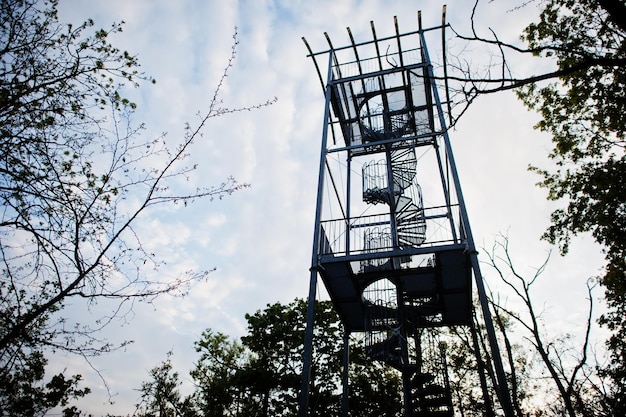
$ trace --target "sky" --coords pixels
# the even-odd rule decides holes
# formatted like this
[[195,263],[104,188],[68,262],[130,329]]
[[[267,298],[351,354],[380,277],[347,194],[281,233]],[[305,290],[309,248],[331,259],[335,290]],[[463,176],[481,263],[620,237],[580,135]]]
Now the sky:
[[[108,27],[113,21],[125,21],[124,31],[110,39],[116,46],[137,55],[144,71],[158,80],[155,85],[145,85],[131,93],[139,107],[134,118],[146,124],[144,135],[156,137],[164,132],[174,141],[183,135],[185,123],[197,123],[199,114],[206,110],[230,53],[235,26],[238,31],[237,59],[220,94],[226,107],[250,106],[277,97],[277,103],[258,110],[212,119],[191,150],[190,161],[199,165],[189,180],[201,187],[218,184],[229,175],[252,186],[221,200],[196,202],[187,207],[178,206],[146,213],[136,226],[143,243],[167,263],[164,276],[191,269],[216,269],[206,282],[196,285],[185,298],[163,297],[148,305],[137,303],[121,319],[112,323],[102,334],[112,342],[135,341],[122,349],[89,361],[58,354],[50,359],[51,368],[81,374],[93,392],[80,404],[82,410],[96,415],[133,413],[141,382],[148,379],[148,372],[173,352],[172,362],[189,390],[188,372],[196,359],[193,344],[207,327],[237,338],[246,332],[245,314],[262,309],[269,304],[307,297],[324,102],[321,87],[301,37],[305,36],[314,51],[327,48],[323,32],[328,32],[335,45],[348,44],[347,25],[357,40],[371,38],[369,21],[374,20],[378,35],[392,34],[394,16],[398,16],[401,31],[417,29],[417,10],[421,10],[425,27],[440,24],[442,1],[307,0],[60,0],[61,20],[77,23],[91,17],[98,27]],[[527,170],[528,165],[548,166],[549,138],[533,129],[539,116],[527,111],[512,93],[502,93],[477,99],[450,135],[476,245],[489,249],[498,233],[509,235],[513,258],[523,273],[533,273],[552,249],[552,258],[543,279],[537,284],[536,295],[546,310],[543,318],[554,332],[576,328],[584,317],[585,279],[598,273],[603,262],[599,249],[585,237],[574,241],[569,255],[564,258],[539,238],[549,223],[549,214],[559,204],[545,200],[545,192],[534,185],[540,178]],[[504,40],[517,41],[524,25],[538,13],[535,3],[512,11],[508,1],[482,2],[477,10],[477,29],[486,36],[490,27]],[[447,20],[456,28],[468,29],[470,1],[450,0],[447,5]],[[541,63],[521,60],[512,71],[522,75],[539,70]],[[465,49],[464,57],[480,66],[491,58],[479,50]],[[482,269],[489,286],[498,291],[498,282],[486,266]],[[78,313],[82,306],[72,306]]]

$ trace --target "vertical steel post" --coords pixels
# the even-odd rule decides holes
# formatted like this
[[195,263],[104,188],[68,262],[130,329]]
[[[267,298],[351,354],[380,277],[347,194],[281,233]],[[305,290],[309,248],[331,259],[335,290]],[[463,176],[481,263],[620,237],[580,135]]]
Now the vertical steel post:
[[315,223],[312,252],[309,292],[307,305],[306,324],[303,354],[303,366],[302,370],[301,381],[298,417],[306,417],[308,413],[308,406],[309,386],[311,370],[312,350],[314,327],[315,304],[319,263],[318,255],[321,230],[321,219],[323,196],[324,178],[330,110],[331,90],[330,84],[332,77],[332,57],[334,52],[330,50],[329,55],[327,82],[325,89],[325,100],[324,119],[319,170]]
[[393,249],[399,248],[399,239],[397,230],[396,207],[396,202],[395,187],[393,175],[391,153],[391,145],[387,145],[386,154],[386,169],[387,185],[389,197],[390,215],[390,224],[392,240],[392,245]]
[[[459,205],[462,225],[466,234],[467,249],[469,253],[471,265],[474,273],[474,280],[476,284],[489,342],[497,378],[497,391],[501,405],[506,417],[514,417],[514,412],[502,361],[494,327],[489,307],[483,279],[480,269],[473,237],[456,167],[447,131],[444,130],[442,135],[452,177]],[[429,63],[428,74],[432,81],[432,90],[438,110],[441,128],[445,129],[445,118],[442,110],[441,103],[436,86],[432,67]],[[430,63],[423,32],[419,35],[422,37],[422,43],[426,61]]]
[[470,328],[472,338],[472,342],[476,353],[477,365],[480,383],[486,410],[485,417],[495,417],[492,403],[488,391],[486,376],[486,366],[480,355],[480,344],[478,338],[477,329],[473,318]]
[[344,329],[343,357],[342,390],[342,417],[348,417],[349,409],[349,339],[350,335],[349,331]]
[[352,171],[351,173],[352,165],[352,158],[349,154],[347,161],[346,168],[346,175],[347,179],[346,184],[346,201],[345,224],[346,229],[345,236],[345,254],[350,256],[351,248],[351,226],[350,222],[351,212],[351,191]]

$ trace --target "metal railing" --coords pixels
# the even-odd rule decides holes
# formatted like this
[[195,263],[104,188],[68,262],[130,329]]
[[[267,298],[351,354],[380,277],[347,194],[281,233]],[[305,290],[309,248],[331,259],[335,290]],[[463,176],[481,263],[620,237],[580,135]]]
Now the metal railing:
[[[342,218],[323,220],[320,225],[319,255],[328,255],[343,256],[373,253],[371,240],[368,244],[368,237],[373,237],[372,233],[382,233],[387,229],[391,229],[391,217],[389,213],[348,218]],[[427,227],[427,236],[421,247],[428,247],[449,244],[458,244],[463,242],[465,234],[460,219],[459,208],[457,204],[449,207],[443,206],[424,208],[424,217]],[[375,249],[380,252],[393,250],[393,238],[379,240]]]

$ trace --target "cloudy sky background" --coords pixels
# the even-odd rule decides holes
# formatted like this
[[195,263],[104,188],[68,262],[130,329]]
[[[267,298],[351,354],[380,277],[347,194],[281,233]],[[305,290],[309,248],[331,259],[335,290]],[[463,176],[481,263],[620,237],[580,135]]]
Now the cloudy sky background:
[[[196,358],[192,346],[206,327],[239,338],[246,330],[245,314],[264,308],[267,304],[307,297],[319,152],[324,102],[317,75],[301,38],[305,36],[314,50],[326,49],[325,30],[337,47],[349,41],[345,28],[349,25],[357,41],[371,39],[369,20],[374,20],[379,37],[393,32],[393,16],[398,16],[401,32],[417,29],[417,11],[421,9],[424,27],[440,24],[442,1],[306,0],[106,0],[61,0],[61,19],[76,23],[92,17],[98,27],[108,27],[111,22],[125,20],[124,32],[111,39],[114,45],[138,55],[144,71],[158,81],[133,92],[139,108],[135,119],[146,123],[146,137],[155,137],[164,132],[174,141],[182,136],[185,122],[196,123],[198,111],[205,111],[230,53],[234,26],[239,27],[237,58],[221,94],[228,107],[253,105],[278,96],[278,102],[268,108],[212,119],[192,149],[191,160],[199,165],[191,180],[199,186],[211,186],[230,175],[253,186],[220,201],[201,201],[188,206],[148,212],[137,226],[145,245],[169,263],[164,273],[217,267],[207,282],[196,286],[185,299],[161,298],[152,305],[136,304],[124,320],[114,322],[104,333],[113,343],[131,339],[135,343],[109,355],[92,359],[91,363],[106,379],[115,403],[110,406],[104,384],[82,359],[60,356],[51,359],[51,367],[82,374],[93,391],[81,408],[97,415],[132,413],[141,382],[147,379],[148,371],[173,351],[173,364],[185,379]],[[538,239],[548,224],[548,215],[557,205],[545,201],[545,191],[534,187],[539,178],[527,171],[528,164],[548,166],[549,138],[531,129],[539,117],[527,111],[511,92],[480,98],[450,134],[476,243],[490,248],[497,233],[509,234],[513,256],[520,269],[531,274],[552,248]],[[554,331],[577,328],[584,318],[585,279],[598,273],[601,262],[600,250],[584,238],[574,242],[570,255],[561,259],[555,249],[547,271],[537,287],[538,305],[546,307],[545,319]],[[517,41],[522,28],[539,12],[534,4],[511,12],[511,1],[482,2],[477,11],[477,28],[486,36],[491,26],[503,40]],[[447,20],[457,29],[468,29],[472,2],[449,0]],[[478,66],[489,62],[489,56],[478,50],[466,49],[463,55]],[[536,62],[520,61],[513,69],[519,76],[537,71]],[[498,286],[487,266],[482,270],[492,287]]]

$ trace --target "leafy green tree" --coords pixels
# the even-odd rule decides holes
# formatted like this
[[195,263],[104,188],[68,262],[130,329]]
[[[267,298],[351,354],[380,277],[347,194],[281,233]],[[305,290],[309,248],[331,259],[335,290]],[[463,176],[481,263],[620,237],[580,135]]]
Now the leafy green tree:
[[[205,332],[201,341],[195,345],[201,356],[192,374],[198,389],[199,406],[209,415],[261,416],[289,416],[297,413],[297,400],[302,362],[306,306],[304,300],[298,300],[288,305],[277,304],[269,305],[262,311],[245,315],[248,322],[248,333],[241,338],[241,343],[230,341],[222,334],[214,334],[210,331]],[[315,342],[313,389],[310,396],[316,415],[338,415],[341,403],[340,396],[342,335],[339,321],[330,303],[319,303],[316,318],[320,330]]]
[[400,374],[393,369],[377,361],[373,360],[365,354],[362,343],[352,343],[350,354],[349,385],[349,412],[351,416],[368,417],[377,417],[382,416],[393,417],[402,415],[403,407],[401,392],[402,383]]
[[9,369],[0,370],[0,416],[43,416],[51,409],[58,407],[62,408],[63,415],[67,417],[79,415],[79,411],[73,406],[69,405],[70,401],[85,396],[90,392],[89,388],[78,388],[81,379],[81,375],[75,375],[68,378],[62,373],[54,375],[45,383],[45,367],[47,361],[42,353],[38,351],[17,359],[17,362]]
[[[302,365],[302,353],[306,320],[306,301],[298,300],[288,305],[276,304],[267,306],[265,310],[246,315],[248,323],[248,334],[242,338],[242,342],[252,353],[251,361],[246,369],[253,384],[249,388],[258,398],[262,416],[279,415],[297,415],[297,401]],[[312,388],[310,392],[311,413],[318,415],[339,415],[341,402],[337,399],[337,392],[341,392],[341,355],[343,332],[332,305],[328,303],[318,303],[315,320],[319,330],[315,337],[314,353],[312,361]]]
[[[293,416],[297,411],[305,325],[306,303],[301,299],[286,305],[276,303],[254,313],[246,315],[249,330],[238,342],[221,333],[206,330],[195,344],[196,351],[200,356],[190,373],[196,390],[189,396],[182,399],[177,390],[179,378],[172,370],[169,360],[152,370],[149,381],[142,385],[142,404],[150,404],[148,408],[142,408],[142,415],[157,415],[158,404],[165,404],[162,409],[173,412],[177,409],[170,404],[178,404],[184,412],[176,415],[227,416],[240,417]],[[330,301],[317,303],[316,320],[317,336],[314,341],[313,372],[310,403],[312,416],[336,416],[341,414],[342,396],[341,384],[343,349],[343,332],[339,319]],[[400,375],[392,369],[366,358],[362,344],[354,338],[351,349],[349,410],[352,416],[398,417],[402,412]]]
[[149,381],[143,383],[140,390],[141,394],[141,399],[135,414],[139,417],[193,417],[197,416],[190,397],[183,398],[180,393],[179,387],[182,383],[180,380],[178,372],[174,372],[171,361],[172,352],[169,352],[166,360],[156,367],[152,369],[149,374],[151,378]]
[[[298,394],[302,369],[302,357],[307,308],[305,300],[296,300],[286,306],[279,303],[267,306],[265,310],[246,315],[248,322],[248,334],[242,338],[242,343],[251,353],[251,359],[243,372],[256,381],[250,387],[262,411],[258,416],[296,415],[298,407]],[[309,413],[319,416],[335,416],[341,414],[342,388],[343,328],[331,302],[317,302],[315,310],[315,333],[313,344],[311,387],[309,393]],[[351,415],[398,416],[401,412],[401,382],[398,373],[365,357],[363,346],[357,338],[352,338],[350,345],[349,388],[349,408]]]
[[240,388],[240,371],[247,360],[247,353],[241,343],[229,339],[227,335],[207,329],[203,332],[200,340],[195,343],[195,349],[200,356],[194,368],[190,373],[196,387],[193,397],[193,401],[200,414],[204,416],[229,416],[246,415],[240,414],[245,394]]

